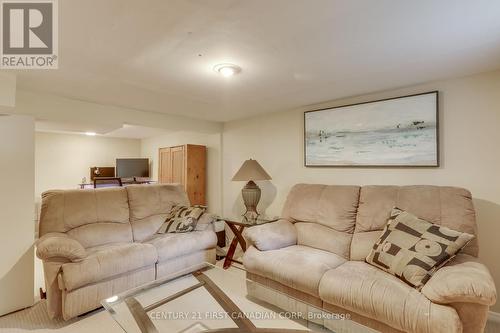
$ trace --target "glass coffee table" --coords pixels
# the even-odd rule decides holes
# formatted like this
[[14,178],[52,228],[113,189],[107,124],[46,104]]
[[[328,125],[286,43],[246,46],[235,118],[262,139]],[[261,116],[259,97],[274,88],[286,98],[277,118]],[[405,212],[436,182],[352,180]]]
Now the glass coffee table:
[[[241,332],[270,333],[332,332],[322,326],[323,320],[330,316],[327,312],[298,300],[290,299],[294,304],[294,311],[286,311],[254,298],[247,296],[247,288],[252,288],[256,282],[247,279],[243,270],[233,269],[228,271],[206,263],[206,266],[191,273],[177,277],[158,280],[106,299],[101,303],[126,333],[134,333],[181,332],[185,333],[204,332]],[[275,293],[277,297],[290,297],[269,288],[269,293]],[[263,284],[257,288],[266,288]]]

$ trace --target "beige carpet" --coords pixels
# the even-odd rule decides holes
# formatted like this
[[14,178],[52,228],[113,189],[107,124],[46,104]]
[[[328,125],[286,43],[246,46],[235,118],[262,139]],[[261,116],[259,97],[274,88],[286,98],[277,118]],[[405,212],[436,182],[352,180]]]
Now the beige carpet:
[[66,322],[62,320],[52,320],[48,317],[46,309],[46,301],[42,300],[31,307],[2,317],[0,317],[0,332],[44,332],[70,332],[85,333],[89,332],[123,333],[123,331],[113,320],[108,313],[103,310],[97,310],[84,316],[71,320]]

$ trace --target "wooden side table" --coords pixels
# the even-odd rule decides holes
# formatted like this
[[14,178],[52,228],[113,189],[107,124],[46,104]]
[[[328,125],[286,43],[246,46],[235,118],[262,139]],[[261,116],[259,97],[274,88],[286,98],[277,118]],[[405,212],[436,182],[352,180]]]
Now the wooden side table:
[[239,243],[244,253],[246,250],[246,242],[242,234],[245,228],[250,227],[256,226],[273,222],[279,220],[279,218],[262,218],[250,219],[245,217],[241,217],[240,219],[223,219],[234,234],[234,237],[231,242],[224,262],[223,267],[225,269],[229,268],[233,261],[242,265],[242,262],[233,259],[237,246]]

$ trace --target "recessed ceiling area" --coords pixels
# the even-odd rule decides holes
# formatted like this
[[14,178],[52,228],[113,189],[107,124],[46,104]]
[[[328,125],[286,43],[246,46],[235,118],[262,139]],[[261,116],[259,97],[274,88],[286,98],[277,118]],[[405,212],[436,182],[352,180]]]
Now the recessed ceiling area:
[[[217,121],[227,121],[268,112],[287,110],[335,99],[416,84],[434,80],[461,76],[500,68],[500,0],[452,1],[423,0],[415,1],[383,0],[373,1],[317,0],[313,1],[291,0],[254,1],[208,0],[152,0],[147,2],[127,0],[59,0],[59,70],[18,71],[18,87],[24,90],[43,92],[93,102]],[[239,74],[226,78],[213,71],[214,66],[223,63],[237,64],[243,70]]]
[[86,124],[82,122],[61,122],[37,120],[35,123],[35,129],[37,132],[41,132],[65,134],[71,134],[95,136],[115,138],[144,139],[170,133],[172,132],[164,129],[128,124],[124,124],[119,127],[114,126],[98,125],[94,123],[90,123]]

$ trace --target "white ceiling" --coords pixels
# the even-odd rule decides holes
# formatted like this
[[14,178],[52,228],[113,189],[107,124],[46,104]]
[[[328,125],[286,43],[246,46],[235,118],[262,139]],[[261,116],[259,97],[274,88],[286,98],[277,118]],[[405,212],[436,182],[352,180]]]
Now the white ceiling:
[[53,121],[37,120],[35,124],[35,128],[37,132],[42,132],[66,134],[77,134],[84,135],[89,132],[93,132],[102,137],[120,138],[139,139],[143,139],[166,134],[171,132],[167,130],[163,129],[136,125],[124,124],[119,127],[114,126],[102,125],[100,126],[94,123],[85,123],[80,121],[76,122],[57,122]]
[[[52,93],[82,100],[219,121],[226,121],[255,114],[290,109],[334,99],[500,68],[500,1],[496,0],[273,0],[152,0],[148,1],[126,0],[59,0],[59,50],[60,69],[48,71],[18,71],[18,85],[21,89]],[[213,65],[224,62],[235,63],[243,69],[237,77],[225,78],[212,71]]]

